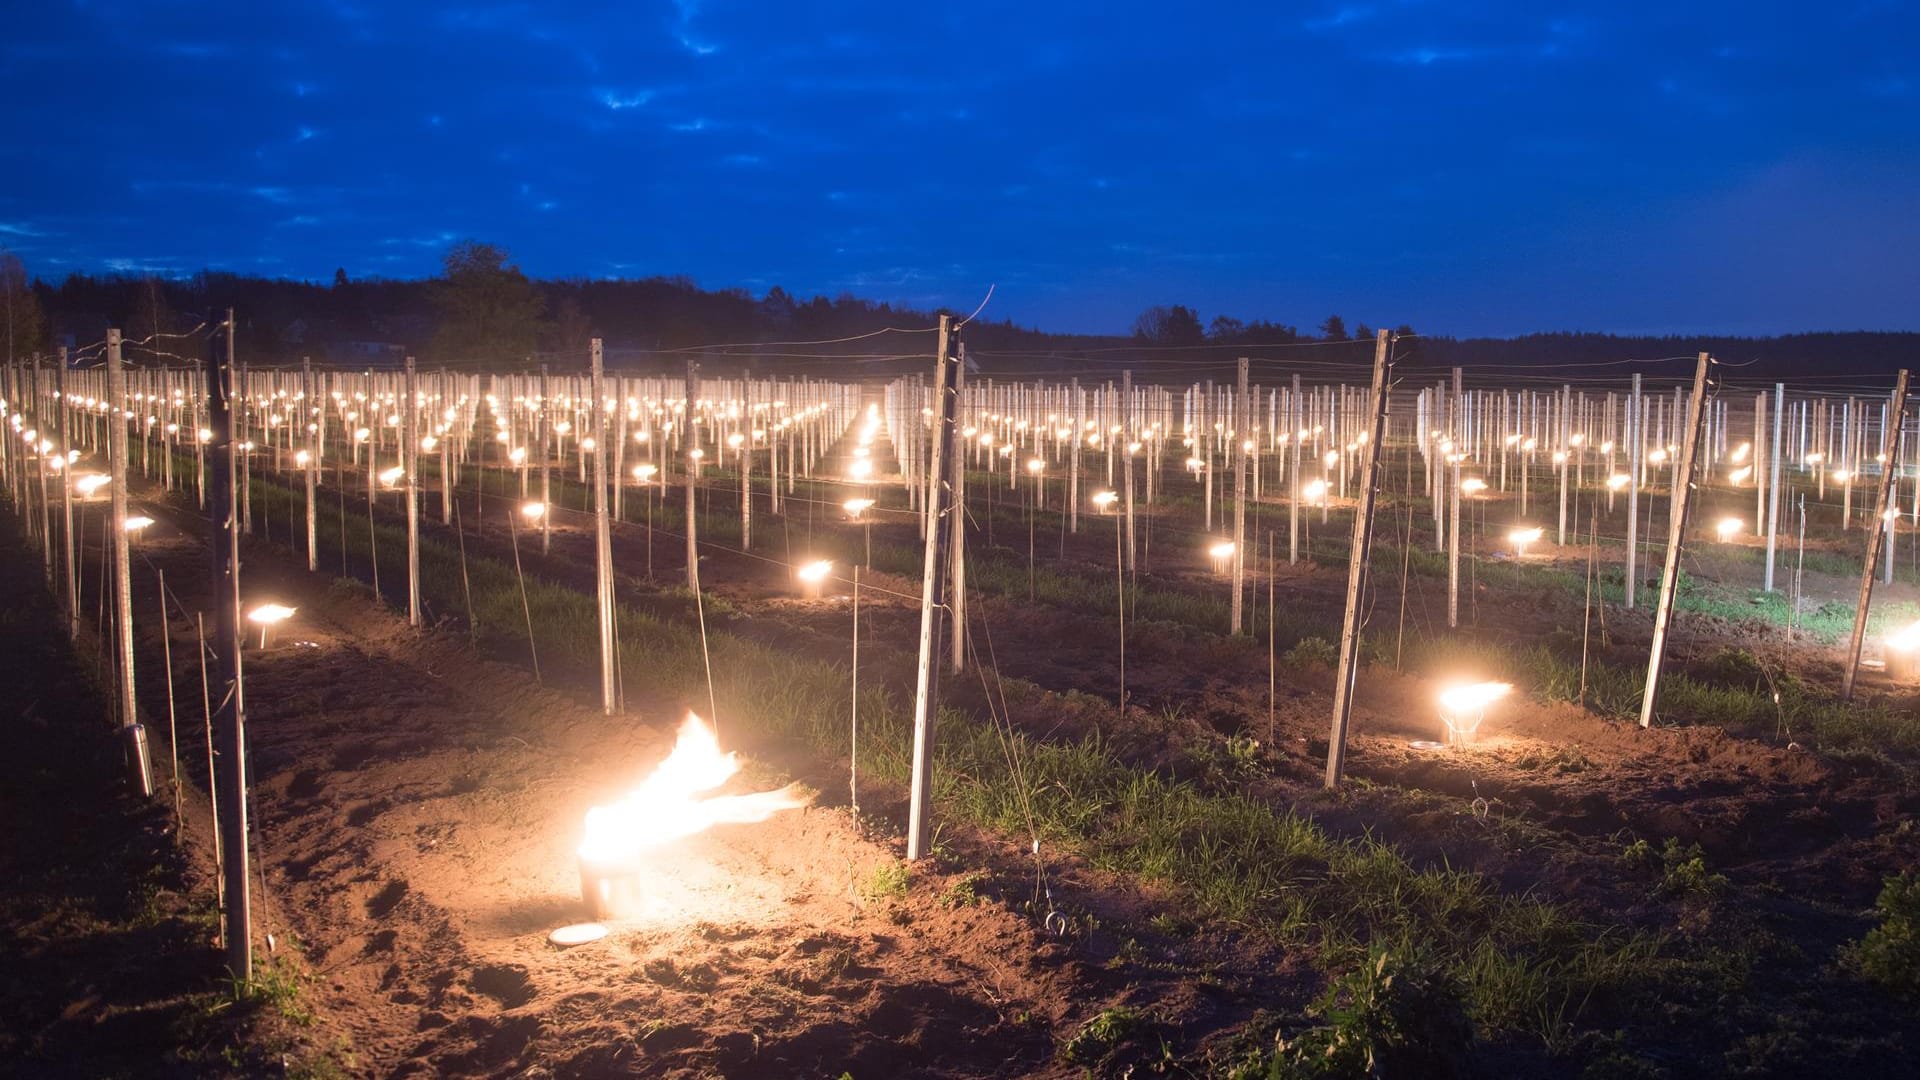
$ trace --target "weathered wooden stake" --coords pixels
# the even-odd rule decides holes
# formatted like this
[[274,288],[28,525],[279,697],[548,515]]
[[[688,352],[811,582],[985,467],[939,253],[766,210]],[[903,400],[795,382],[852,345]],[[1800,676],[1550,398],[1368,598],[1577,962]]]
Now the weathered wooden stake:
[[151,768],[145,731],[139,720],[136,697],[131,600],[130,559],[130,537],[126,526],[128,515],[127,470],[126,395],[120,330],[107,330],[107,446],[110,469],[111,523],[107,540],[111,547],[112,569],[114,654],[118,677],[120,733],[126,741],[132,775],[143,796],[152,796]]
[[404,471],[407,524],[408,616],[410,626],[419,627],[422,622],[419,574],[418,428],[416,402],[416,374],[414,358],[408,355],[404,361],[404,390],[400,406],[402,441],[400,464]]
[[1463,369],[1455,366],[1452,370],[1452,407],[1450,411],[1449,435],[1452,440],[1451,468],[1441,474],[1450,478],[1445,496],[1450,508],[1448,519],[1448,625],[1450,629],[1458,628],[1459,619],[1460,551],[1460,532],[1462,464],[1466,456],[1464,430],[1461,423]]
[[1862,568],[1859,595],[1843,681],[1842,699],[1851,701],[1861,656],[1879,555],[1887,531],[1885,517],[1891,504],[1893,484],[1897,469],[1898,436],[1903,423],[1909,383],[1909,370],[1901,369],[1898,374],[1882,436],[1882,466],[1876,481],[1875,515],[1867,531],[1867,545]]
[[936,421],[932,436],[929,473],[932,517],[925,548],[912,756],[907,859],[912,862],[925,855],[929,837],[928,801],[932,790],[931,762],[938,703],[940,621],[937,608],[943,601],[948,575],[947,536],[960,510],[951,501],[951,490],[945,480],[954,433],[957,399],[951,343],[951,315],[941,315],[938,330],[935,379]]
[[251,977],[251,937],[244,701],[235,464],[231,404],[234,373],[232,309],[209,337],[206,358],[211,493],[209,522],[214,602],[218,696],[212,719],[219,747],[217,776],[210,783],[216,789],[224,899],[226,957],[230,978],[243,983]]
[[1664,649],[1671,626],[1691,497],[1692,478],[1701,439],[1701,426],[1706,413],[1705,407],[1709,354],[1701,353],[1698,357],[1695,379],[1679,459],[1674,464],[1671,476],[1668,547],[1657,600],[1646,683],[1643,695],[1640,724],[1644,729],[1651,726],[1658,700],[1658,685],[1664,659]]
[[1324,786],[1330,789],[1337,787],[1342,777],[1359,659],[1358,652],[1362,619],[1361,607],[1370,562],[1373,516],[1379,483],[1381,444],[1384,440],[1388,405],[1387,380],[1390,332],[1383,330],[1377,332],[1370,412],[1370,424],[1353,531],[1347,593],[1336,680],[1335,699]]
[[1232,581],[1234,592],[1231,605],[1231,633],[1237,635],[1242,631],[1246,533],[1246,508],[1249,484],[1247,447],[1251,438],[1251,414],[1247,404],[1249,391],[1249,360],[1241,357],[1238,362],[1236,399],[1232,418],[1235,479],[1234,496],[1234,551],[1232,559]]
[[602,680],[603,710],[607,716],[618,712],[618,658],[615,637],[616,608],[613,564],[611,550],[606,438],[607,432],[605,401],[602,339],[595,337],[590,342],[591,397],[588,416],[593,442],[592,457],[593,461],[592,478],[596,533],[596,569]]

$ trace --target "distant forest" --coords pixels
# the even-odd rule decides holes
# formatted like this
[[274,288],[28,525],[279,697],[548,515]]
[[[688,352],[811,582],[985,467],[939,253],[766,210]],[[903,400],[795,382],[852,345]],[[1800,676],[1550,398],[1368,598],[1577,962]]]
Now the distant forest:
[[[237,311],[239,354],[257,365],[315,362],[386,367],[411,354],[424,366],[517,370],[542,361],[561,367],[583,363],[591,337],[604,339],[610,366],[648,368],[680,365],[691,351],[713,375],[741,371],[842,376],[924,370],[932,336],[884,331],[928,328],[938,315],[849,296],[801,298],[776,287],[757,297],[741,289],[704,290],[686,278],[530,280],[495,246],[466,240],[448,251],[441,276],[423,280],[353,279],[342,269],[327,283],[264,278],[209,271],[185,278],[73,274],[58,282],[29,278],[19,260],[0,251],[0,329],[9,358],[99,342],[109,326],[123,329],[133,363],[159,362],[199,348],[164,336],[193,330],[209,312],[232,306]],[[1133,365],[1146,377],[1178,377],[1183,367],[1216,376],[1239,355],[1368,363],[1373,329],[1331,315],[1310,328],[1220,315],[1206,321],[1191,307],[1170,304],[1145,310],[1127,335],[1058,335],[982,315],[966,326],[965,343],[973,368],[988,375],[1113,374]],[[1885,373],[1920,360],[1920,332],[1821,332],[1762,338],[1711,336],[1627,337],[1595,333],[1544,333],[1505,339],[1427,337],[1401,325],[1400,372],[1452,367],[1538,368],[1543,375],[1583,365],[1688,356],[1703,350],[1738,365],[1741,380],[1790,376]]]

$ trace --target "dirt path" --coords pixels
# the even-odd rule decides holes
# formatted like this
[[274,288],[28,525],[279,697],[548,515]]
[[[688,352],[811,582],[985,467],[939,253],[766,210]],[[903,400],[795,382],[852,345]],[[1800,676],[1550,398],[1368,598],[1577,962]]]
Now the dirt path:
[[225,1076],[267,1067],[266,1040],[249,1031],[253,1009],[236,1006],[222,986],[209,882],[177,842],[170,802],[142,799],[131,787],[121,745],[108,724],[109,705],[95,691],[94,674],[74,652],[41,578],[39,556],[27,548],[12,513],[0,512],[0,738],[0,815],[6,837],[0,848],[0,1034],[0,1074],[40,1077]]
[[[631,717],[607,718],[516,668],[479,657],[458,634],[414,632],[359,590],[332,587],[256,547],[246,555],[247,593],[299,608],[268,649],[247,652],[247,691],[256,819],[267,878],[261,913],[281,948],[297,948],[313,973],[313,1008],[359,1066],[379,1075],[494,1075],[538,1064],[555,1076],[626,1074],[1015,1076],[1054,1072],[1055,1043],[1124,988],[1090,977],[1077,949],[1052,942],[1016,912],[1018,869],[972,876],[918,870],[912,891],[897,874],[898,842],[874,838],[844,809],[818,808],[784,814],[763,825],[723,827],[675,848],[649,877],[649,912],[597,943],[564,952],[547,944],[548,931],[584,917],[573,850],[587,807],[614,799],[666,754],[677,705],[646,702]],[[156,535],[147,552],[192,607],[197,548]]]

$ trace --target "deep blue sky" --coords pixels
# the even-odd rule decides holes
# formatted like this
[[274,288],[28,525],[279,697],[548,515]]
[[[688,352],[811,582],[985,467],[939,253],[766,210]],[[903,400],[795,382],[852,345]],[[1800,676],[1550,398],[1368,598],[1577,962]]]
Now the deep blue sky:
[[1154,302],[1311,326],[1327,315],[1464,335],[1554,329],[1751,332],[1920,327],[1920,15],[1903,3],[1614,3],[1011,4],[638,2],[453,5],[401,2],[109,3],[46,0],[9,5],[0,35],[0,240],[44,277],[74,269],[188,272],[204,267],[300,277],[430,275],[449,240],[470,235],[502,244],[533,275],[689,275],[704,285],[860,295],[968,310],[997,282],[990,315],[1061,330],[1123,331]]

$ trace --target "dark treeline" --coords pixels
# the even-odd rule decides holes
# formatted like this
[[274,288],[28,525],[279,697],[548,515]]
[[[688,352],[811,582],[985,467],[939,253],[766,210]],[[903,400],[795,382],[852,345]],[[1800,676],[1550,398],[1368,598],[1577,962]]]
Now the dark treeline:
[[1468,370],[1534,368],[1554,377],[1605,377],[1610,368],[1578,365],[1615,365],[1624,360],[1641,361],[1640,365],[1619,365],[1612,373],[1653,372],[1681,375],[1692,371],[1684,364],[1652,365],[1653,360],[1689,360],[1704,350],[1727,365],[1726,376],[1741,383],[1810,376],[1887,375],[1920,362],[1920,332],[1807,332],[1763,338],[1717,335],[1624,336],[1595,333],[1539,333],[1504,339],[1439,337],[1421,341],[1417,356],[1423,367],[1448,368],[1457,364]]
[[[924,371],[933,335],[880,331],[930,327],[938,314],[843,295],[801,298],[775,286],[760,297],[739,289],[706,290],[679,276],[631,280],[529,279],[497,247],[465,240],[447,252],[441,276],[425,280],[353,279],[340,270],[329,283],[264,278],[209,271],[185,278],[74,274],[58,282],[27,279],[18,261],[7,256],[4,341],[10,357],[93,344],[112,326],[124,330],[130,360],[140,363],[199,355],[196,339],[166,337],[192,332],[210,312],[233,306],[239,315],[238,349],[253,364],[297,363],[300,358],[356,366],[388,366],[411,354],[425,364],[512,370],[543,361],[567,367],[583,363],[590,338],[602,337],[613,366],[659,367],[679,363],[684,350],[726,345],[700,353],[708,370],[849,375]],[[978,371],[1025,375],[1112,373],[1134,366],[1143,378],[1178,378],[1185,367],[1217,377],[1240,355],[1339,361],[1361,367],[1371,359],[1372,328],[1331,315],[1307,331],[1288,324],[1218,315],[1206,321],[1193,307],[1156,305],[1141,314],[1129,335],[1057,335],[982,316],[966,327],[966,345]],[[1625,373],[1636,368],[1587,366],[1687,357],[1704,350],[1738,367],[1729,370],[1740,381],[1812,375],[1887,373],[1920,359],[1920,334],[1903,332],[1806,333],[1762,338],[1711,336],[1629,337],[1592,333],[1546,333],[1503,339],[1427,337],[1402,324],[1397,352],[1406,374],[1460,365],[1470,372],[1576,377]]]

